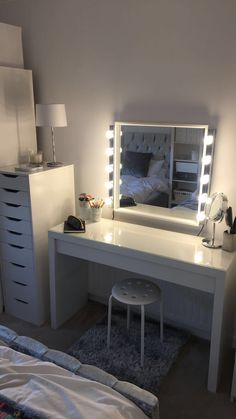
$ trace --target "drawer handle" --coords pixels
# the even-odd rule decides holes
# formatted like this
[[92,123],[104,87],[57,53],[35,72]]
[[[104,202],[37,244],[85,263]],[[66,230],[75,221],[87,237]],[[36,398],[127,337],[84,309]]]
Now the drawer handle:
[[6,216],[7,219],[18,222],[22,221],[23,220],[12,217]]
[[26,287],[27,285],[19,282],[17,281],[13,281],[14,283],[21,286]]
[[1,175],[9,178],[17,178],[18,176],[19,175],[9,174],[3,174]]
[[9,230],[6,230],[11,234],[20,236],[24,234],[22,233]]
[[16,263],[12,262],[10,262],[12,265],[20,268],[25,268],[26,266]]
[[20,299],[16,298],[14,299],[19,302],[27,305],[29,303],[27,302],[26,302]]
[[6,191],[12,193],[17,193],[20,191],[16,190],[15,190],[7,188],[2,188]]
[[18,204],[7,203],[5,202],[4,204],[10,207],[14,207],[17,208],[22,206]]
[[24,246],[22,246],[11,244],[8,243],[8,245],[14,248],[23,249],[24,249]]

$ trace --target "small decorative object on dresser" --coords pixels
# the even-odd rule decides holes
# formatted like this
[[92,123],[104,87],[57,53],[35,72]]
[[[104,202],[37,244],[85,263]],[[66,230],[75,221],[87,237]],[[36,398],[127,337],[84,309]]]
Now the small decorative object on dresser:
[[79,196],[79,213],[80,217],[84,220],[86,220],[90,219],[90,201],[94,199],[92,195],[85,193],[81,193]]
[[233,215],[232,208],[231,206],[226,210],[225,219],[226,223],[230,228],[229,230],[225,230],[223,234],[223,242],[222,249],[229,252],[236,250],[236,217],[235,217],[233,222]]
[[99,199],[97,200],[93,200],[89,201],[89,204],[91,208],[91,219],[93,222],[97,222],[101,220],[102,212],[102,208],[104,204],[104,203],[103,199]]
[[36,126],[41,127],[50,127],[51,129],[52,143],[53,161],[47,163],[48,166],[61,166],[63,163],[56,161],[55,145],[54,134],[54,127],[67,127],[67,120],[65,106],[64,104],[36,104]]
[[41,166],[43,163],[43,152],[41,151],[37,151],[29,150],[29,164],[33,166]]

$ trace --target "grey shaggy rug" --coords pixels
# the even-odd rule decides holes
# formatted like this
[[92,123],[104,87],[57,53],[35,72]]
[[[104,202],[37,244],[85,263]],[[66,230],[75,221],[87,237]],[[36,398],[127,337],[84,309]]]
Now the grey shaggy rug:
[[147,318],[145,320],[145,344],[144,367],[140,367],[140,316],[135,313],[131,313],[130,331],[126,330],[126,313],[119,311],[113,310],[112,315],[111,338],[111,344],[110,351],[107,350],[107,317],[104,318],[91,328],[76,342],[69,348],[68,353],[78,359],[83,363],[94,365],[117,377],[119,380],[128,381],[154,393],[158,392],[161,382],[166,375],[177,358],[182,346],[186,343],[189,337],[189,333],[164,325],[164,341],[160,344],[159,335],[159,323]]

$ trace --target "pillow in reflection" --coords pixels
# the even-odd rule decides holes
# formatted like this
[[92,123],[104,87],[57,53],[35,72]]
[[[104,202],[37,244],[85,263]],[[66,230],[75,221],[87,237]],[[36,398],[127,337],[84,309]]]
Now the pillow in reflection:
[[124,155],[124,159],[122,162],[122,175],[129,175],[137,177],[146,177],[148,172],[149,167],[149,163],[153,155],[152,153],[144,153],[131,151],[127,150]]
[[157,176],[160,172],[163,166],[164,160],[157,160],[151,159],[149,163],[149,166],[147,175],[148,177],[153,176]]

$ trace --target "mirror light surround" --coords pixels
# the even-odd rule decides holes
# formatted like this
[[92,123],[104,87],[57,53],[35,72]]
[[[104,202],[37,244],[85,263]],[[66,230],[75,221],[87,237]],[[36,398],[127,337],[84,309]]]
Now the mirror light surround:
[[[108,170],[109,176],[109,182],[106,182],[106,186],[109,190],[109,196],[108,201],[113,204],[113,209],[117,207],[120,197],[116,190],[116,185],[121,184],[121,179],[116,177],[116,167],[120,167],[121,169],[120,156],[117,160],[118,150],[122,153],[121,142],[120,140],[122,135],[121,126],[124,125],[137,125],[137,123],[127,123],[117,122],[114,126],[110,126],[110,129],[106,133],[106,137],[109,141],[110,145],[113,144],[107,150],[107,155],[109,158],[109,163],[112,160],[112,165],[114,172],[110,169]],[[199,224],[203,223],[205,219],[204,207],[207,200],[208,195],[206,192],[206,187],[209,191],[209,185],[210,181],[212,158],[213,154],[214,138],[215,132],[212,130],[208,130],[208,134],[204,136],[203,145],[202,162],[200,180],[198,202],[198,206],[196,220]],[[142,125],[155,126],[159,124],[139,124]],[[119,140],[117,144],[115,144],[115,138],[118,138]],[[162,124],[163,128],[164,127],[170,126],[166,124]],[[181,125],[176,124],[176,127],[181,127]],[[109,168],[111,164],[108,164]],[[111,179],[111,174],[112,176],[112,182]]]

